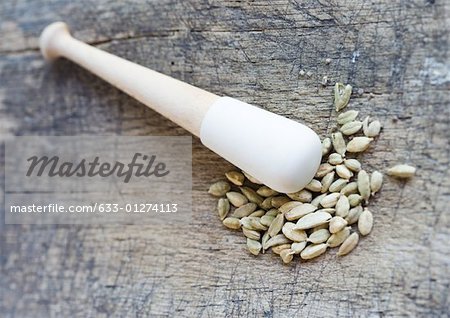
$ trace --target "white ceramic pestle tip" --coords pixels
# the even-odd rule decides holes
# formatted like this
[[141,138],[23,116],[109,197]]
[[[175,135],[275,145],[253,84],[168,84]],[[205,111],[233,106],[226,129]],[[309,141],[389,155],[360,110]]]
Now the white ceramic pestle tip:
[[292,193],[301,190],[312,180],[320,164],[321,158],[321,144],[320,139],[314,131],[302,124],[229,97],[221,97],[210,107],[203,120],[200,135],[203,144],[218,154],[274,190],[284,193]]
[[57,46],[58,42],[58,38],[62,36],[70,36],[69,27],[63,22],[54,22],[46,27],[42,32],[39,39],[39,44],[41,52],[45,59],[49,61],[56,59],[60,56]]

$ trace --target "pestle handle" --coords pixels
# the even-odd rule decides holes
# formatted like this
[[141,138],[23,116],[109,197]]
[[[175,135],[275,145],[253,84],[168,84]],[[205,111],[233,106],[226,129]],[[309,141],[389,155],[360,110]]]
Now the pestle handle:
[[217,100],[219,96],[126,60],[91,46],[72,37],[66,24],[62,22],[55,22],[45,28],[40,38],[40,46],[42,54],[48,61],[61,57],[67,58],[108,82],[179,125],[200,138],[200,130],[203,119],[210,106]]

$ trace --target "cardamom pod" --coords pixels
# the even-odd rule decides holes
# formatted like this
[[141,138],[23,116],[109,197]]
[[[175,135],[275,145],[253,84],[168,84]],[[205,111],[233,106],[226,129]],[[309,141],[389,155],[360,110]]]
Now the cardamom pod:
[[364,133],[367,137],[375,137],[379,135],[381,128],[381,124],[378,120],[374,120],[376,121],[371,122]]
[[370,180],[370,187],[372,194],[373,195],[378,192],[381,188],[383,180],[383,175],[379,171],[375,171],[373,172],[372,172]]
[[326,242],[330,236],[331,235],[328,229],[320,229],[311,233],[307,240],[307,241],[312,243],[314,244],[318,244]]
[[351,194],[354,194],[358,192],[358,189],[357,182],[349,182],[345,187],[341,189],[340,193],[347,196]]
[[301,230],[309,229],[322,224],[326,223],[331,219],[331,215],[329,213],[325,212],[313,212],[315,213],[308,214],[298,220],[294,229]]
[[217,206],[219,217],[222,220],[224,220],[230,210],[230,204],[227,198],[219,198]]
[[210,186],[208,193],[212,195],[217,197],[221,197],[225,195],[230,189],[230,186],[228,182],[224,181],[218,181]]
[[311,204],[317,207],[319,207],[320,203],[320,201],[328,194],[324,193],[314,198],[311,202]]
[[345,218],[349,225],[351,225],[357,222],[360,216],[360,215],[363,211],[363,209],[361,205],[358,205],[351,209],[350,209],[348,214]]
[[[264,250],[268,250],[271,247],[284,244],[291,243],[291,241],[282,234],[275,235],[277,236],[272,237],[265,242],[265,245],[263,241],[263,248]],[[269,237],[271,236],[269,235],[268,235]]]
[[226,173],[225,174],[226,178],[232,183],[235,185],[240,186],[242,186],[244,182],[245,178],[245,177],[241,172],[235,171],[230,171]]
[[336,216],[341,217],[343,218],[347,216],[349,212],[350,206],[349,200],[347,196],[343,195],[341,195],[338,200],[335,207],[336,209]]
[[[315,211],[318,212],[325,212],[330,214],[334,214],[336,212],[335,208],[325,208]],[[328,228],[325,225],[326,225],[325,223],[323,229],[324,228]]]
[[340,83],[336,83],[335,86],[335,97],[334,102],[336,111],[338,112],[347,106],[348,102],[349,102],[352,91],[352,86],[348,84],[344,86],[344,84]]
[[262,246],[260,242],[256,240],[253,240],[249,238],[247,238],[247,246],[250,253],[257,256],[260,253]]
[[243,234],[248,238],[259,241],[260,239],[260,233],[258,231],[249,229],[244,227],[242,227]]
[[271,216],[275,217],[279,214],[279,210],[278,210],[274,208],[270,209],[269,211],[267,211],[265,215],[267,216]]
[[[327,231],[329,226],[328,223],[324,223],[324,224],[319,225],[309,230],[310,234],[314,233],[315,232],[319,231],[323,229],[327,229]],[[327,212],[323,210],[327,210],[329,209],[324,209],[319,211]],[[330,213],[330,214],[332,213],[328,212],[326,213]]]
[[309,184],[305,186],[305,189],[314,192],[320,192],[322,188],[322,186],[321,182],[315,179],[312,179]]
[[281,206],[278,210],[282,213],[286,213],[293,209],[294,208],[303,204],[302,202],[296,201],[289,201]]
[[360,214],[358,222],[358,229],[360,233],[364,236],[369,234],[371,232],[373,225],[373,218],[372,214],[368,209],[364,209],[364,211]]
[[317,210],[317,207],[311,204],[305,203],[292,209],[288,212],[285,213],[285,218],[290,221],[297,220],[304,216]]
[[331,143],[331,139],[327,137],[322,142],[322,156],[323,156],[329,153],[331,149],[332,144]]
[[268,248],[264,247],[266,246],[268,241],[271,239],[270,236],[267,231],[263,234],[263,235],[261,239],[261,243],[263,248],[262,252],[264,253]]
[[228,217],[223,220],[224,227],[225,226],[230,229],[237,230],[241,228],[240,220],[237,218],[232,217]]
[[349,136],[347,135],[352,135],[359,131],[362,127],[362,122],[360,121],[354,121],[344,124],[340,129],[340,130],[342,133],[343,134]]
[[272,197],[271,203],[272,207],[277,208],[281,207],[284,204],[291,201],[291,199],[285,196],[283,196],[279,195],[281,196],[276,196]]
[[368,130],[369,122],[370,117],[368,116],[367,115],[363,121],[363,131],[364,135],[368,136],[367,135]]
[[278,195],[278,192],[266,186],[262,186],[255,192],[259,195],[263,197],[269,197],[273,196]]
[[336,168],[328,163],[324,163],[320,165],[317,172],[316,173],[315,177],[320,178],[324,177],[325,175],[329,173],[335,169]]
[[281,230],[283,226],[284,222],[284,215],[281,213],[279,213],[272,222],[269,227],[268,231],[270,236],[273,237],[277,235]]
[[307,239],[307,235],[305,231],[303,230],[297,230],[293,228],[297,225],[296,224],[291,222],[287,222],[283,225],[282,229],[282,233],[289,239],[295,242],[299,242],[306,241]]
[[267,199],[266,197],[260,205],[259,205],[262,209],[267,210],[271,209],[272,207],[272,197],[267,197]]
[[348,223],[345,219],[339,216],[335,216],[330,220],[329,227],[329,232],[333,234],[334,234],[342,230]]
[[350,207],[354,207],[358,205],[362,202],[362,198],[361,195],[357,194],[352,194],[348,196],[348,200],[350,205]]
[[322,199],[320,203],[322,207],[327,208],[331,208],[335,206],[340,196],[340,193],[331,193]]
[[329,155],[328,159],[328,163],[329,163],[333,165],[338,165],[342,163],[343,161],[343,159],[341,155],[337,153],[333,153]]
[[358,190],[362,198],[366,201],[368,201],[371,192],[370,189],[370,179],[368,174],[365,170],[361,170],[358,174],[357,181],[358,186]]
[[268,227],[269,227],[272,222],[275,218],[274,216],[265,215],[261,217],[260,223],[265,226]]
[[290,249],[285,249],[280,252],[280,256],[283,262],[286,264],[290,263],[293,259],[293,257],[294,251],[293,251]]
[[253,177],[249,174],[244,171],[242,171],[242,172],[247,179],[252,183],[257,184],[262,184],[262,182],[260,182],[260,181]]
[[262,219],[258,217],[243,217],[240,221],[242,227],[244,227],[251,230],[265,231],[268,227],[262,224],[260,220]]
[[405,164],[400,164],[388,169],[388,175],[400,178],[408,178],[413,177],[416,171],[416,168]]
[[296,242],[292,243],[290,248],[294,251],[294,254],[300,254],[302,250],[306,247],[307,243],[306,240],[302,242]]
[[350,179],[353,175],[353,174],[344,164],[340,164],[336,166],[336,172],[338,175],[340,177],[344,179]]
[[349,180],[340,178],[335,181],[330,185],[329,190],[331,192],[339,192],[348,184]]
[[258,210],[254,212],[249,215],[251,217],[261,217],[265,215],[266,211],[261,209]]
[[243,195],[240,193],[231,191],[226,193],[226,196],[231,204],[236,207],[239,207],[243,205],[248,203],[248,199]]
[[359,239],[359,237],[358,233],[354,232],[349,236],[347,237],[340,247],[337,253],[338,256],[343,256],[349,253],[355,248],[358,243]]
[[336,152],[342,156],[344,156],[346,151],[346,146],[345,141],[341,132],[336,132],[331,135],[331,138],[333,146]]
[[300,257],[305,260],[308,260],[316,257],[319,256],[325,252],[327,248],[327,244],[323,243],[319,244],[314,244],[310,245],[303,249],[304,250],[300,253]]
[[250,202],[251,202],[255,203],[259,205],[265,200],[252,189],[248,187],[240,187],[240,189],[241,191],[248,200]]
[[304,189],[297,192],[287,194],[288,197],[293,200],[298,201],[305,203],[311,202],[312,198],[312,193],[307,190]]
[[252,220],[248,217],[242,217],[244,218],[240,219],[241,228],[245,228],[251,230],[256,230],[256,228],[253,228],[253,227],[250,220]]
[[256,210],[257,206],[255,203],[248,203],[246,204],[245,204],[236,209],[232,215],[233,217],[238,218],[242,218],[248,216]]
[[355,120],[359,113],[358,111],[354,110],[351,110],[347,111],[338,115],[337,118],[337,123],[341,125],[343,125],[347,123]]
[[327,241],[327,245],[332,248],[335,247],[339,246],[341,244],[347,239],[350,234],[351,227],[349,226],[344,228],[340,231],[331,235],[329,239]]
[[321,182],[322,186],[321,193],[325,193],[328,192],[330,186],[333,182],[334,180],[335,172],[333,171],[331,171],[322,178]]
[[353,153],[365,151],[369,146],[371,141],[373,140],[373,138],[363,137],[354,137],[347,145],[347,146],[346,150]]
[[344,165],[350,170],[354,172],[359,172],[361,169],[361,164],[358,160],[354,159],[345,159],[344,161]]
[[278,254],[278,255],[280,254],[282,250],[289,249],[290,249],[291,245],[292,244],[281,244],[283,245],[278,245],[271,248],[271,249],[274,254]]

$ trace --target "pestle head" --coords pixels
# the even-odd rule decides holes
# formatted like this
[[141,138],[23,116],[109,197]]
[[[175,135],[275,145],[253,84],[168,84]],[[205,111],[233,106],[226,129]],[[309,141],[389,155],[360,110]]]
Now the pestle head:
[[300,123],[229,97],[220,97],[209,109],[202,122],[200,137],[203,144],[221,156],[274,190],[284,193],[292,193],[301,190],[312,180],[321,162],[321,141],[317,134],[310,128]]
[[46,27],[42,32],[39,39],[39,46],[42,54],[47,61],[51,61],[57,59],[60,55],[57,47],[58,43],[58,39],[62,36],[70,36],[69,28],[66,23],[62,22],[54,22]]

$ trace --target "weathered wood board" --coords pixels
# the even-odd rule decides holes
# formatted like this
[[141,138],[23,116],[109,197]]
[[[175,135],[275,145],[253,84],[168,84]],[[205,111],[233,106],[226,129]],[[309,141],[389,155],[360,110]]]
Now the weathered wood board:
[[[0,3],[0,97],[1,185],[4,189],[4,141],[14,135],[187,135],[184,130],[70,62],[62,60],[50,65],[44,63],[37,48],[38,34],[48,23],[62,19],[70,25],[75,36],[100,48],[218,94],[233,96],[312,126],[323,137],[333,128],[332,87],[335,81],[349,82],[355,87],[350,107],[380,119],[384,126],[382,136],[363,157],[368,170],[383,170],[397,163],[410,163],[418,168],[417,176],[406,183],[387,178],[382,190],[371,203],[375,218],[375,229],[349,256],[338,259],[333,251],[312,261],[283,266],[278,257],[268,254],[255,258],[247,253],[242,235],[228,231],[221,226],[214,210],[215,200],[205,193],[210,183],[221,178],[230,165],[194,140],[193,149],[193,219],[186,227],[135,226],[131,227],[25,226],[2,225],[0,229],[0,311],[2,317],[132,317],[155,316],[200,317],[242,316],[261,317],[400,317],[444,317],[449,315],[450,253],[450,166],[450,69],[449,44],[450,2],[443,0],[385,1],[213,1],[201,0],[179,1],[52,1],[48,0],[22,1],[5,0]],[[331,80],[325,87],[320,84],[324,75]],[[300,76],[300,70],[310,71],[312,76]]]

